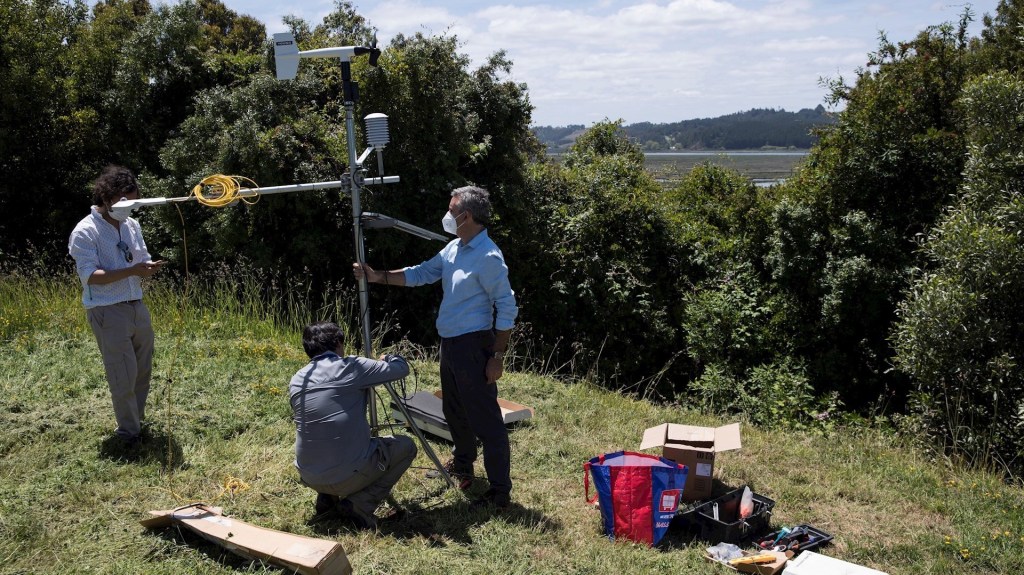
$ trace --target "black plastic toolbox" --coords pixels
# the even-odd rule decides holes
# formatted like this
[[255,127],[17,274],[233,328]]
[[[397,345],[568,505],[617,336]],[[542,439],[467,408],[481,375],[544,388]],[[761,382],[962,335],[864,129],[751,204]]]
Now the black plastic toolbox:
[[[765,534],[769,528],[772,510],[775,504],[774,500],[752,492],[754,507],[752,514],[744,520],[739,518],[739,507],[744,488],[742,487],[718,498],[699,505],[689,514],[689,520],[700,525],[701,538],[712,544],[724,542],[737,544]],[[714,511],[717,504],[717,519]]]
[[[796,546],[787,548],[797,554],[806,550],[814,549],[832,540],[833,536],[815,527],[805,524],[801,524],[796,526],[788,533],[780,536],[780,531],[775,531],[760,538],[762,541],[756,542],[758,546],[764,549],[771,549],[780,543],[787,543],[795,539],[788,534],[800,530],[802,534],[795,538]],[[777,543],[776,539],[781,539]]]

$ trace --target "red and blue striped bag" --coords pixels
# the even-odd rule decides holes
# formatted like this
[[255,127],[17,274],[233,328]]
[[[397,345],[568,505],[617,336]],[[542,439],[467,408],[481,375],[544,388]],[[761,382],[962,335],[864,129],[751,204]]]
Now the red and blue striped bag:
[[[623,538],[653,546],[661,540],[678,508],[688,472],[687,467],[662,457],[641,453],[621,451],[594,457],[584,465],[585,496],[589,504],[598,501],[601,513],[604,533],[611,539]],[[596,493],[591,499],[589,479],[592,475]]]

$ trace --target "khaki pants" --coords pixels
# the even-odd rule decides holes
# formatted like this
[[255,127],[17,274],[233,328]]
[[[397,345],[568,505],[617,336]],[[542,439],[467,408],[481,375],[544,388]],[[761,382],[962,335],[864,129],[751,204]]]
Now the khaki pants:
[[154,339],[150,313],[145,305],[139,300],[86,309],[89,323],[95,336],[102,356],[105,373],[112,399],[117,426],[115,433],[120,436],[130,438],[137,436],[140,432],[150,385]]
[[390,494],[391,490],[414,460],[418,449],[411,438],[404,436],[377,438],[378,447],[362,467],[346,480],[331,484],[305,484],[319,493],[335,495],[349,500],[357,512],[365,517],[372,517],[377,507]]

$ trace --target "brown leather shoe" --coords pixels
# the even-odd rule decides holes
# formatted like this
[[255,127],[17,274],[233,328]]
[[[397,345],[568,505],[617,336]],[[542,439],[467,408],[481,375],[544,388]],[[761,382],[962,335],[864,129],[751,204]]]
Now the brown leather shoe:
[[[472,468],[466,469],[457,467],[454,459],[450,459],[443,466],[445,470],[451,477],[460,490],[466,491],[471,485],[474,477]],[[437,478],[441,477],[441,473],[436,469],[431,469],[424,474],[428,478]]]

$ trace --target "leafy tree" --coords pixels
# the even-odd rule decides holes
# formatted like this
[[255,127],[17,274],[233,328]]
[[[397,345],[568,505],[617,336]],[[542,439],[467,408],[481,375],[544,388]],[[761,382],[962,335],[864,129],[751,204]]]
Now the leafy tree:
[[921,247],[928,265],[918,268],[907,299],[899,306],[899,320],[893,331],[897,366],[915,380],[914,410],[925,422],[926,428],[946,446],[983,461],[991,457],[1010,470],[1024,470],[1024,377],[1019,361],[1024,355],[1024,303],[1019,296],[1024,290],[1024,136],[1024,81],[999,71],[968,84],[961,102],[968,128],[969,154],[957,201],[926,236]]
[[987,14],[983,18],[984,28],[981,34],[981,47],[984,54],[984,60],[988,70],[1003,69],[1019,75],[1024,71],[1024,4],[1018,0],[1000,0],[998,4],[995,17]]
[[[471,181],[491,189],[499,216],[514,199],[505,191],[521,185],[524,162],[536,145],[528,129],[530,108],[524,87],[503,79],[512,64],[499,53],[473,73],[467,58],[459,53],[455,37],[397,37],[382,53],[377,69],[370,67],[365,57],[352,60],[352,79],[360,85],[354,112],[357,145],[362,144],[363,117],[372,111],[388,114],[391,142],[384,151],[385,175],[400,175],[400,184],[365,188],[361,198],[364,211],[376,211],[430,229],[437,229],[453,188]],[[264,186],[340,179],[348,161],[340,65],[334,59],[305,60],[295,81],[278,83],[265,69],[239,81],[238,86],[206,89],[195,100],[195,111],[161,150],[162,166],[170,175],[160,179],[159,186],[177,196],[207,174],[219,172],[246,175]],[[241,256],[258,268],[313,279],[315,286],[350,284],[352,254],[351,205],[345,191],[269,196],[252,206],[243,204],[216,211],[188,205],[189,245],[210,248],[189,254],[192,262],[202,266]],[[372,29],[348,2],[339,2],[322,24],[312,28],[298,19],[289,23],[303,49],[341,45],[366,45],[372,41]],[[388,290],[384,310],[397,316],[399,335],[410,334],[417,339],[433,338],[433,312],[438,296],[429,290]],[[414,263],[432,256],[441,246],[395,232],[368,231],[366,245],[370,264],[391,268]],[[163,241],[180,251],[178,214],[163,211]],[[370,176],[378,175],[377,163],[372,155],[365,164]]]
[[88,146],[87,128],[96,120],[87,114],[78,114],[66,94],[75,82],[69,77],[72,62],[68,55],[68,44],[75,42],[88,10],[82,2],[67,3],[56,0],[0,0],[0,174],[0,257],[10,259],[32,256],[26,248],[33,245],[47,252],[64,252],[63,243],[79,215],[68,215],[68,206],[75,205],[74,195],[80,188],[80,177],[83,171],[79,158]]
[[5,174],[0,209],[19,196],[6,190],[30,190],[49,201],[29,203],[16,210],[1,209],[0,238],[47,245],[47,251],[61,253],[69,230],[87,209],[89,183],[104,163],[121,163],[139,172],[160,172],[157,154],[165,139],[191,112],[193,93],[218,83],[229,84],[261,63],[265,33],[262,25],[249,17],[239,17],[216,0],[187,1],[153,10],[147,0],[110,0],[97,3],[90,14],[84,2],[65,3],[36,0],[3,0],[3,45],[0,49],[4,98],[0,110],[4,118],[4,130],[0,135]]
[[959,115],[953,106],[973,62],[965,33],[967,18],[956,28],[948,24],[927,29],[910,42],[894,44],[882,36],[878,52],[871,55],[868,69],[860,71],[855,86],[847,87],[839,79],[832,84],[832,100],[847,102],[837,124],[826,129],[803,169],[788,182],[773,215],[762,258],[769,268],[776,293],[788,303],[784,321],[797,354],[806,361],[809,375],[819,390],[837,389],[846,403],[862,407],[880,397],[899,405],[907,383],[896,374],[887,373],[892,350],[886,338],[906,282],[906,270],[918,262],[912,239],[935,223],[946,200],[960,182],[964,151]]
[[265,29],[250,17],[240,17],[217,0],[186,1],[172,6],[162,5],[151,11],[146,0],[111,0],[96,5],[94,21],[72,52],[74,60],[79,63],[76,76],[82,79],[83,87],[76,99],[78,108],[91,111],[105,121],[96,126],[94,136],[98,146],[97,155],[142,169],[159,171],[158,152],[165,139],[192,111],[192,96],[202,90],[217,85],[230,85],[257,69],[261,63]]
[[[572,361],[578,370],[590,369],[596,377],[613,387],[641,389],[668,393],[673,379],[666,374],[679,368],[680,336],[673,317],[682,279],[668,222],[659,204],[660,187],[643,169],[643,153],[622,134],[619,123],[599,122],[579,138],[560,164],[535,165],[526,192],[534,206],[534,223],[516,237],[532,250],[532,259],[521,262],[530,269],[523,282],[523,299],[528,319],[543,346],[542,357],[551,357],[557,365]],[[664,379],[651,376],[660,372]]]

